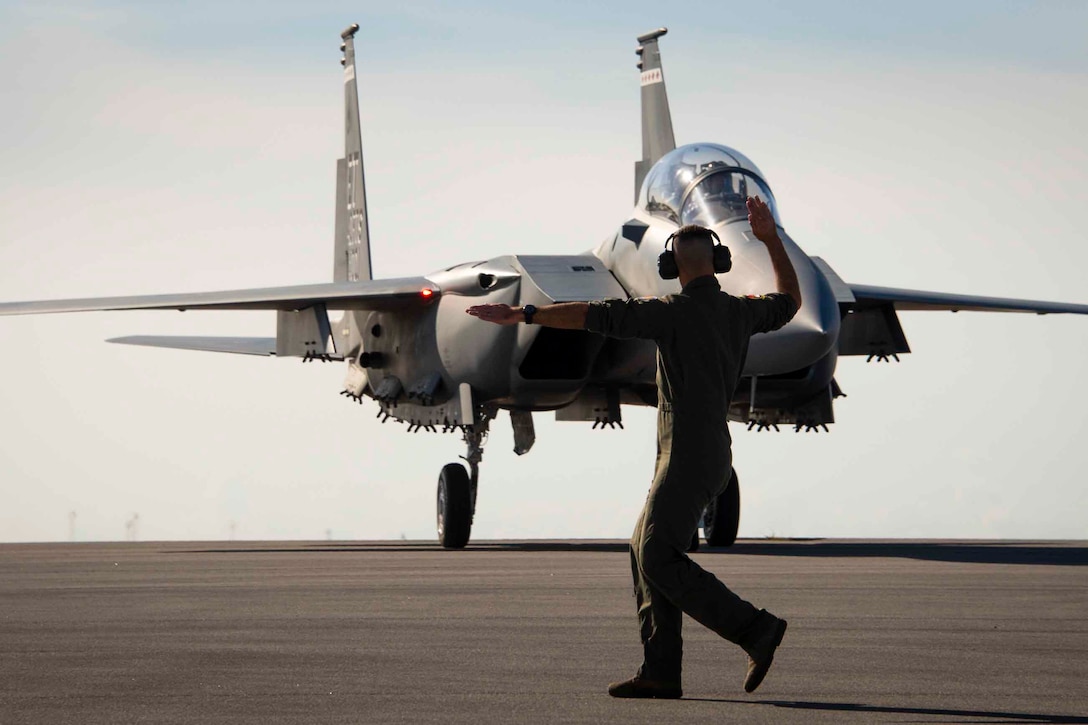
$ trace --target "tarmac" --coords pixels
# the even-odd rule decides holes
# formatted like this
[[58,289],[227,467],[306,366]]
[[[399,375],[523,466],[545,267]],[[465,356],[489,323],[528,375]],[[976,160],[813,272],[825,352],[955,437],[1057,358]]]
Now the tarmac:
[[753,695],[743,693],[744,653],[686,619],[684,699],[676,701],[615,700],[606,694],[607,683],[633,675],[641,657],[625,543],[600,541],[478,542],[459,552],[414,542],[0,544],[0,723],[74,723],[205,722],[264,723],[1088,723],[1088,542],[743,540],[730,549],[702,550],[693,557],[748,600],[789,620],[789,630],[764,685]]

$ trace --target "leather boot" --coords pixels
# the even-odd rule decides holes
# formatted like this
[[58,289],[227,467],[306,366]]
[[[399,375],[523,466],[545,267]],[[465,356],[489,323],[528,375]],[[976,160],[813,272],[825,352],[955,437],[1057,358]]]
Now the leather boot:
[[757,619],[751,628],[751,638],[742,646],[748,655],[748,664],[744,687],[745,692],[751,693],[760,685],[772,664],[775,650],[781,643],[787,627],[787,622],[772,615],[764,610],[760,610]]
[[610,684],[608,690],[610,696],[618,698],[640,698],[677,699],[682,696],[682,690],[679,683],[668,682],[644,679],[637,675],[626,681]]

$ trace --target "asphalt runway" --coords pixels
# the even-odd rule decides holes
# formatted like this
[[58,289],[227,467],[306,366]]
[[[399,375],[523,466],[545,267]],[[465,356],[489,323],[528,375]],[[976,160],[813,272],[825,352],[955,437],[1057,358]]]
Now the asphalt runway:
[[686,619],[684,700],[634,701],[608,698],[606,684],[632,674],[641,660],[625,544],[618,542],[482,542],[458,552],[418,543],[259,542],[0,545],[0,723],[232,722],[435,723],[1088,723],[1088,542],[754,541],[694,556],[744,597],[790,620],[789,631],[765,684],[753,695],[743,694],[744,654]]

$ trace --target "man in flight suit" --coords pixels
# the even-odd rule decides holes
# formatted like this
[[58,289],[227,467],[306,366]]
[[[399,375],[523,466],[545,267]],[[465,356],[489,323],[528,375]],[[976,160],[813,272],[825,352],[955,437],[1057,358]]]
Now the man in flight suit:
[[533,323],[565,329],[583,329],[613,337],[653,339],[658,345],[658,453],[654,480],[631,541],[630,553],[645,660],[635,677],[608,687],[613,697],[681,698],[682,612],[742,648],[749,656],[744,690],[751,693],[763,680],[786,630],[786,622],[740,598],[685,554],[705,507],[726,488],[731,474],[731,440],[727,427],[727,413],[744,364],[751,335],[780,328],[794,316],[802,301],[796,274],[778,235],[773,217],[767,205],[756,196],[747,200],[751,228],[769,251],[779,293],[755,298],[738,298],[722,292],[714,274],[713,243],[708,229],[695,226],[682,227],[675,237],[674,251],[683,291],[667,297],[548,305],[538,309],[491,305],[471,307],[467,313],[497,324]]

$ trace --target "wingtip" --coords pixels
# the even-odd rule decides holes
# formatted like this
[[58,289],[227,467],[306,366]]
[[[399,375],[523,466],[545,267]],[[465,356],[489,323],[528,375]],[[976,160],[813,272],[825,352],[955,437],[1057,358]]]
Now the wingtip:
[[644,34],[637,37],[637,41],[641,44],[654,40],[668,33],[668,28],[664,26]]

